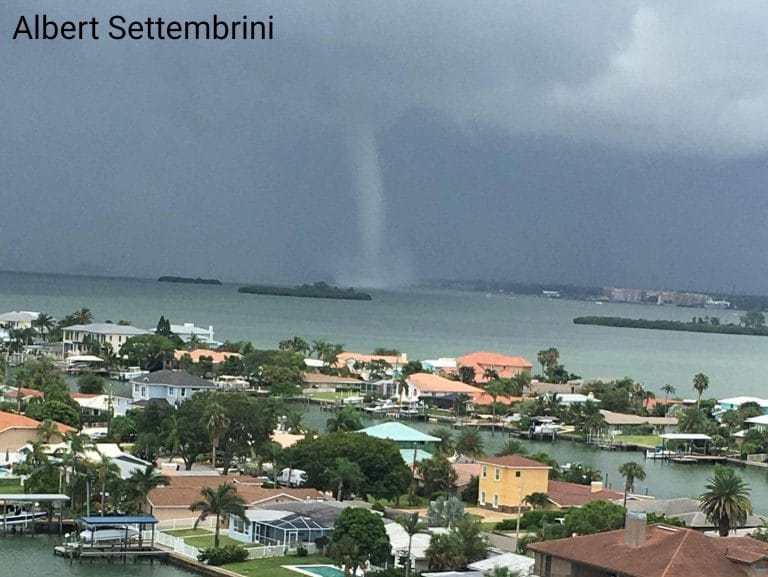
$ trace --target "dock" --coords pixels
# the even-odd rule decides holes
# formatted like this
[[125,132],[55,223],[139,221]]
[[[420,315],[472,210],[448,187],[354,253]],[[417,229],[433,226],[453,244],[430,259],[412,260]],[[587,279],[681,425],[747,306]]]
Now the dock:
[[87,559],[91,561],[95,559],[106,559],[109,563],[120,559],[124,564],[129,560],[136,562],[142,559],[146,559],[153,563],[156,560],[164,560],[170,555],[168,551],[161,550],[146,546],[141,547],[120,545],[119,544],[102,546],[94,546],[78,544],[65,544],[54,547],[54,555],[66,558],[72,560],[82,560]]
[[727,458],[723,456],[690,454],[685,454],[683,455],[679,455],[667,457],[670,462],[681,464],[712,464],[725,463],[727,462]]

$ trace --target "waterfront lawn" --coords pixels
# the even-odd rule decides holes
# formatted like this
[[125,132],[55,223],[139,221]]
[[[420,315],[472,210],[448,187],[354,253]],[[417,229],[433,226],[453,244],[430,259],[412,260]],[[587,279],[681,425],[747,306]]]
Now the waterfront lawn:
[[169,535],[176,537],[187,537],[212,534],[208,529],[196,528],[187,528],[185,529],[167,530],[163,530],[163,532]]
[[318,564],[327,565],[334,565],[333,561],[327,557],[310,555],[305,557],[291,556],[283,556],[258,559],[252,559],[244,562],[228,564],[223,567],[229,570],[238,573],[246,577],[296,577],[299,573],[282,567],[284,565],[314,565]]
[[12,478],[8,479],[0,479],[0,493],[14,494],[19,493],[24,493],[24,488],[20,483],[20,479],[16,478]]
[[305,395],[312,398],[327,401],[332,401],[336,402],[340,401],[344,397],[344,393],[340,392],[330,391],[316,391],[309,392],[305,391]]
[[627,444],[632,444],[646,446],[651,449],[663,444],[661,438],[656,435],[626,435],[622,434],[615,437],[615,441]]
[[[214,546],[214,533],[210,530],[198,528],[198,529],[188,528],[190,529],[183,529],[164,531],[166,533],[175,537],[183,538],[187,545],[201,549],[210,548]],[[220,535],[220,546],[235,544],[243,545],[242,543],[231,538],[222,532]]]

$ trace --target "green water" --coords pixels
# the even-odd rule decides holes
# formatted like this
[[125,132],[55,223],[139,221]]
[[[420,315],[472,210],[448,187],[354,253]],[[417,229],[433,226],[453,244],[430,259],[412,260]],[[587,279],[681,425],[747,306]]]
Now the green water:
[[638,318],[688,320],[693,316],[714,315],[729,323],[738,317],[736,312],[639,305],[606,304],[468,292],[427,290],[373,291],[373,302],[308,299],[238,294],[235,285],[214,286],[161,283],[151,280],[122,279],[11,273],[0,273],[0,310],[38,310],[60,317],[84,306],[91,309],[97,320],[130,320],[138,327],[153,328],[162,314],[176,323],[193,322],[202,326],[214,325],[217,340],[251,339],[258,348],[275,347],[281,339],[298,334],[308,340],[323,338],[346,345],[347,350],[371,351],[375,346],[394,346],[407,353],[411,359],[457,356],[480,349],[522,355],[535,363],[537,351],[550,346],[558,346],[567,369],[589,378],[631,376],[657,392],[666,382],[676,386],[680,395],[693,397],[692,376],[700,371],[710,375],[709,395],[721,397],[739,394],[768,396],[762,377],[768,372],[768,338],[582,326],[573,325],[572,318],[592,314]]
[[40,535],[29,536],[11,535],[0,538],[0,577],[82,577],[190,577],[196,574],[168,565],[156,562],[152,564],[146,561],[137,563],[129,562],[125,564],[121,562],[109,563],[102,560],[72,562],[53,555],[53,546],[58,542],[56,537]]

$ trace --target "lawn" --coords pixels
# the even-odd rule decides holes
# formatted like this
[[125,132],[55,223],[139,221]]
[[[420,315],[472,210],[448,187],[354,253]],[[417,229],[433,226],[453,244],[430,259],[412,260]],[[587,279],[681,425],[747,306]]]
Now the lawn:
[[662,444],[662,439],[656,435],[622,435],[624,434],[615,436],[615,441],[627,444],[633,444],[645,446],[653,448]]
[[323,565],[334,564],[331,559],[321,556],[308,556],[304,557],[290,556],[284,557],[275,557],[260,559],[254,559],[239,563],[228,564],[223,567],[227,569],[248,577],[298,577],[299,573],[281,567],[284,565],[312,565],[321,564]]
[[340,392],[330,391],[320,391],[316,392],[305,392],[305,395],[315,399],[323,400],[328,401],[338,401],[343,398],[344,394]]
[[[177,530],[164,531],[168,534],[177,537],[183,538],[187,545],[201,549],[209,548],[214,546],[214,536],[213,532],[205,529],[181,529]],[[242,543],[231,538],[222,532],[220,535],[220,546],[235,544],[242,545]]]
[[10,494],[23,493],[24,491],[23,486],[21,486],[19,478],[14,478],[8,479],[4,478],[0,478],[0,493],[12,493]]

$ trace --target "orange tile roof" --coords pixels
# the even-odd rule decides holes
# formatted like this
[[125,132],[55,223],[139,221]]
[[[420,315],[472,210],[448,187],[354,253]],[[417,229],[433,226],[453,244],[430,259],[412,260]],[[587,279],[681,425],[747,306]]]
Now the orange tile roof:
[[453,381],[437,375],[428,373],[416,373],[407,377],[407,381],[417,388],[421,393],[463,393],[471,395],[475,394],[479,394],[483,392],[480,388],[457,381]]
[[[474,405],[487,406],[493,404],[493,397],[489,394],[485,392],[481,392],[473,395],[472,402]],[[523,397],[509,396],[497,396],[496,402],[507,404],[510,404],[523,401]]]
[[543,463],[517,455],[506,455],[499,457],[486,457],[477,460],[479,463],[519,469],[525,468],[528,469],[552,469]]
[[[26,388],[22,387],[20,390],[22,399],[30,397],[41,398],[45,395],[42,391],[34,389]],[[19,388],[14,388],[6,391],[3,395],[8,398],[18,398]]]
[[342,377],[331,375],[326,375],[319,373],[306,372],[302,375],[306,384],[360,384],[364,382],[357,378],[349,377]]
[[599,570],[637,577],[745,577],[751,574],[749,564],[768,557],[768,544],[748,537],[709,537],[694,530],[660,525],[648,526],[645,542],[637,546],[627,545],[623,529],[614,531],[550,541],[537,542],[528,546],[530,550],[570,561],[575,564],[589,567],[591,571]]
[[407,364],[407,356],[405,355],[394,356],[386,355],[375,355],[363,353],[349,352],[344,352],[338,354],[336,366],[346,365],[348,360],[359,361],[365,363],[369,363],[375,360],[383,360],[393,366],[396,365],[401,366]]
[[[1,411],[0,412],[0,432],[10,429],[18,428],[35,429],[41,424],[41,422],[23,415]],[[60,434],[75,430],[75,429],[67,425],[60,423],[56,423],[58,429]]]
[[461,357],[457,358],[457,364],[465,366],[493,366],[519,368],[525,368],[529,369],[533,367],[533,364],[523,357],[517,356],[510,356],[498,353],[480,351],[471,353]]
[[548,485],[547,494],[551,501],[559,507],[579,507],[596,500],[605,500],[612,501],[623,499],[623,492],[606,489],[593,492],[589,485],[579,485],[579,484],[550,480]]
[[479,477],[482,471],[482,465],[479,463],[452,463],[452,467],[456,473],[457,477],[454,483],[454,487],[462,487],[469,484],[472,476]]
[[175,351],[174,355],[175,361],[181,361],[186,353],[191,357],[193,363],[199,363],[202,356],[211,357],[213,364],[218,364],[224,362],[229,357],[241,357],[240,353],[214,351],[206,349],[195,349],[190,351],[180,350]]

